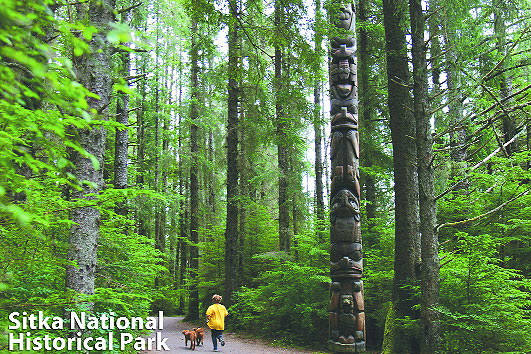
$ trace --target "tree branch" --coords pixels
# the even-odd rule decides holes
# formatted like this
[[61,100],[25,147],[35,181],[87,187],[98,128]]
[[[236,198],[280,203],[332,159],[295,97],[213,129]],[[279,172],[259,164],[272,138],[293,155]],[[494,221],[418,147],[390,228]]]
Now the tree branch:
[[124,76],[124,80],[128,81],[134,79],[145,77],[147,74],[148,73],[144,73],[137,75],[133,75],[125,77]]
[[449,259],[445,262],[441,264],[439,268],[443,268],[442,267],[450,262],[456,258],[451,258]]
[[131,10],[142,5],[143,4],[141,1],[140,3],[134,4],[128,7],[117,11],[117,14],[119,14],[130,11]]
[[530,194],[531,190],[528,190],[521,193],[502,204],[495,208],[485,213],[472,218],[456,222],[448,223],[441,224],[436,228],[437,232],[443,227],[447,227],[454,226],[463,225],[483,218],[498,211],[513,201],[525,195]]
[[437,196],[435,198],[435,202],[436,201],[454,189],[459,185],[465,181],[470,177],[470,173],[472,172],[487,162],[500,151],[502,147],[505,147],[512,143],[515,139],[519,136],[523,129],[520,129],[516,135],[510,140],[495,150],[493,152],[480,162],[475,165],[468,171],[467,176],[464,177],[459,181],[455,183],[443,192]]
[[489,76],[484,78],[484,81],[487,81],[507,71],[508,71],[522,67],[529,66],[531,65],[531,61],[529,60],[524,60],[520,62],[520,63],[508,68],[502,69],[504,70],[499,70],[490,74]]
[[[235,16],[241,27],[241,28],[245,34],[249,41],[252,46],[258,49],[263,53],[269,57],[271,59],[273,59],[274,56],[273,56],[268,53],[262,48],[254,43],[251,37],[248,33],[245,26],[242,21],[239,15],[238,14]],[[229,6],[233,7],[232,6],[232,5],[229,1]],[[233,8],[231,9],[236,13]]]

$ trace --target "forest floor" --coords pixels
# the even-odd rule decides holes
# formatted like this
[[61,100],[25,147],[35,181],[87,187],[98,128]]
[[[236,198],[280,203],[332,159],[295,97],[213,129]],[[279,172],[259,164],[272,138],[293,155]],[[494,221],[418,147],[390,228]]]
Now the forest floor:
[[[169,339],[166,342],[170,350],[159,351],[153,350],[143,352],[143,354],[172,354],[193,352],[189,349],[190,343],[185,348],[183,330],[190,330],[194,327],[203,326],[205,333],[204,344],[196,346],[195,351],[200,353],[209,352],[213,352],[210,330],[204,326],[204,322],[195,324],[191,323],[183,322],[183,317],[164,317],[164,328],[161,332],[161,336]],[[294,354],[327,353],[322,351],[313,351],[297,348],[281,347],[270,344],[263,340],[228,332],[224,332],[224,337],[226,344],[223,348],[218,342],[218,349],[220,353],[247,354],[286,354],[290,353]],[[155,337],[158,331],[154,331],[150,337]]]

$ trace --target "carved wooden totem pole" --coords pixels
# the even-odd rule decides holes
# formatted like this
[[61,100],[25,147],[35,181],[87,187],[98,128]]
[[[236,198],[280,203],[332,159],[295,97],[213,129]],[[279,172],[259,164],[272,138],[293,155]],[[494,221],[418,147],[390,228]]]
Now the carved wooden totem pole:
[[365,351],[365,318],[362,274],[363,266],[360,221],[359,147],[358,117],[357,71],[355,54],[356,48],[354,4],[350,3],[340,5],[339,17],[336,21],[336,26],[340,28],[343,34],[331,40],[330,67],[331,133],[331,162],[332,172],[331,195],[331,232],[330,269],[332,283],[330,289],[329,350],[338,353],[356,353]]

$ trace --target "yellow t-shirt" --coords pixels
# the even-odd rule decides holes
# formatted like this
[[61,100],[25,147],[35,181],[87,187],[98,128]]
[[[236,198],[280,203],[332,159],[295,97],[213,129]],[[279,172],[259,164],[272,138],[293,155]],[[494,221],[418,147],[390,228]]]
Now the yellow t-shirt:
[[218,304],[213,304],[208,308],[206,313],[209,317],[208,325],[211,329],[220,330],[224,330],[224,320],[228,313],[224,305]]

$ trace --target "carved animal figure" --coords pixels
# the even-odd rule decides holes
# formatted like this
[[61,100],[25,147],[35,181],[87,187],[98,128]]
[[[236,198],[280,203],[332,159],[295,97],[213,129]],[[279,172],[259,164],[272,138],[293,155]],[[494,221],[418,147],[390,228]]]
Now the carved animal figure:
[[193,331],[187,330],[183,330],[182,334],[183,333],[185,337],[185,346],[187,346],[187,342],[190,341],[190,348],[191,350],[195,350],[197,336],[196,332],[192,330]]
[[198,346],[201,342],[201,345],[203,345],[204,331],[202,327],[198,328],[194,328],[192,329],[196,332],[197,340],[196,338],[196,342]]

